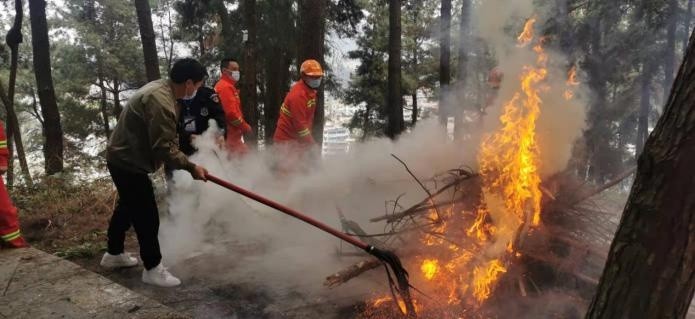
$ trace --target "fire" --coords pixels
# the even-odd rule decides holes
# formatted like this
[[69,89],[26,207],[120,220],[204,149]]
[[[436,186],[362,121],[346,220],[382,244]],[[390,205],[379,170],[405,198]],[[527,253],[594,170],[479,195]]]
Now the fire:
[[491,288],[492,284],[498,280],[502,274],[506,272],[506,269],[499,260],[491,260],[486,267],[478,267],[474,269],[474,285],[473,294],[478,301],[483,301],[489,298],[492,290]]
[[524,28],[521,34],[517,37],[518,45],[518,46],[522,47],[528,45],[533,39],[533,27],[536,21],[536,19],[535,18],[531,18],[526,21]]
[[[541,112],[541,92],[545,89],[548,72],[547,68],[548,56],[543,47],[544,39],[539,39],[534,43],[534,28],[535,18],[530,18],[517,39],[518,48],[529,48],[536,54],[536,59],[524,67],[519,77],[519,88],[502,106],[499,129],[484,137],[480,145],[478,160],[482,184],[481,202],[474,212],[457,211],[452,207],[443,212],[429,211],[427,220],[434,224],[420,235],[421,242],[429,250],[437,249],[438,257],[417,260],[423,276],[426,281],[422,284],[438,295],[436,304],[441,305],[445,300],[448,305],[460,305],[463,312],[483,305],[490,297],[511,263],[521,257],[517,246],[520,235],[541,224],[541,178],[539,174],[540,154],[535,128]],[[576,67],[568,75],[567,85],[576,86]],[[372,302],[375,307],[386,301],[392,301],[391,297],[383,297]]]
[[573,87],[574,87],[580,84],[581,83],[577,80],[577,76],[576,65],[573,65],[568,72],[566,83],[567,88],[565,90],[563,95],[566,100],[569,100],[573,98],[574,94]]
[[[372,308],[379,308],[385,305],[389,306],[393,304],[393,298],[390,296],[385,296],[381,297],[378,297],[370,301]],[[405,302],[399,299],[397,302],[399,309],[403,314],[407,314]],[[414,299],[413,302],[415,313],[420,311],[421,307],[417,300]]]
[[439,261],[435,259],[425,259],[422,264],[421,266],[421,270],[423,274],[428,280],[432,280],[437,273],[439,269]]

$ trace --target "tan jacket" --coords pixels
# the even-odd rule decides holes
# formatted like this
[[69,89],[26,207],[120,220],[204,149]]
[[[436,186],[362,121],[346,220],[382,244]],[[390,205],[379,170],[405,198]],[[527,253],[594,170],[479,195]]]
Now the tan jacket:
[[156,80],[145,85],[135,92],[120,115],[119,120],[113,132],[107,147],[107,161],[124,169],[139,173],[153,173],[165,163],[173,169],[184,169],[190,171],[195,167],[178,148],[176,102],[170,82],[166,80]]

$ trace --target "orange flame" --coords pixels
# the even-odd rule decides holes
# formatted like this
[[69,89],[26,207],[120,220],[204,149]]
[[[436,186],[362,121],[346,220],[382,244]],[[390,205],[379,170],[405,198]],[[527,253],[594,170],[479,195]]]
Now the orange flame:
[[489,262],[486,267],[476,267],[474,270],[474,285],[473,294],[476,299],[481,302],[489,298],[491,291],[491,286],[499,279],[501,275],[507,271],[506,269],[499,260],[496,259]]
[[432,280],[439,270],[439,261],[435,259],[425,259],[422,264],[421,266],[421,270],[423,274],[428,280]]
[[[499,130],[483,138],[478,158],[482,183],[481,205],[477,208],[475,217],[451,218],[457,214],[471,214],[463,211],[454,212],[453,207],[438,213],[432,209],[428,213],[429,220],[435,224],[419,238],[428,248],[441,248],[447,255],[417,261],[425,282],[437,294],[440,300],[446,300],[449,305],[460,305],[464,302],[478,306],[490,297],[501,277],[508,271],[506,265],[521,256],[514,244],[520,228],[541,225],[541,179],[539,175],[540,153],[537,142],[536,127],[542,104],[541,93],[548,73],[546,66],[549,58],[543,48],[543,38],[533,43],[535,17],[526,21],[523,32],[517,37],[519,47],[529,47],[536,55],[536,60],[523,68],[519,80],[520,87],[502,107]],[[374,307],[392,300],[391,297],[382,297],[373,302]],[[568,79],[568,84],[576,82],[576,69]],[[401,311],[405,312],[405,305],[399,300]],[[416,311],[422,306],[415,303]]]
[[566,100],[569,100],[573,98],[574,94],[572,87],[579,85],[580,83],[577,79],[576,69],[576,65],[573,65],[568,72],[568,75],[567,79],[566,84],[569,88],[566,88],[563,95]]
[[524,28],[521,34],[517,37],[518,45],[518,46],[523,47],[527,45],[532,41],[533,37],[533,28],[536,21],[536,19],[535,18],[531,18],[526,21]]

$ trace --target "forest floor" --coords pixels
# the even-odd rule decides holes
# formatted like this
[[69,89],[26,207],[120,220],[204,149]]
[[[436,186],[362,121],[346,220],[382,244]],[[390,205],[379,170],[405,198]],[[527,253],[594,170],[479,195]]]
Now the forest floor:
[[[88,270],[101,275],[144,296],[151,298],[184,314],[198,318],[353,318],[357,310],[354,302],[355,296],[345,296],[327,299],[308,296],[302,293],[302,286],[289,289],[276,289],[263,283],[263,278],[249,278],[245,281],[230,275],[228,280],[220,280],[219,272],[234,272],[234,264],[215,262],[216,257],[222,260],[222,256],[201,256],[183,264],[170,267],[172,273],[197,274],[181,276],[183,284],[179,287],[167,289],[152,287],[141,282],[142,266],[127,269],[107,270],[100,267],[99,262],[106,249],[106,230],[115,204],[116,194],[110,179],[102,179],[86,185],[68,185],[45,182],[31,189],[15,188],[12,193],[13,199],[19,211],[22,230],[26,238],[33,247],[73,262]],[[137,241],[131,228],[126,238],[126,250],[137,255],[138,249]],[[226,249],[249,249],[249,243],[230,243]]]

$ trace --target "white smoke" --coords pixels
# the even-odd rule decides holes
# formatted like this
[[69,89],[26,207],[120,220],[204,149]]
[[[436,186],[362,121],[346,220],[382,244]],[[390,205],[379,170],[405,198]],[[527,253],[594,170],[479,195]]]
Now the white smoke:
[[[170,190],[169,206],[170,216],[161,222],[160,239],[165,264],[175,265],[176,273],[186,278],[200,276],[202,270],[208,278],[233,281],[245,281],[251,278],[263,278],[262,282],[274,285],[273,290],[278,291],[300,287],[303,293],[319,295],[327,291],[322,285],[325,277],[360,260],[365,257],[338,257],[337,252],[341,244],[337,239],[313,227],[214,184],[194,181],[186,171],[176,171]],[[369,233],[383,233],[383,224],[370,223],[368,219],[385,214],[384,202],[405,194],[398,202],[406,208],[427,196],[400,163],[391,157],[392,153],[405,161],[413,172],[423,179],[471,161],[474,155],[455,143],[447,141],[445,133],[436,121],[424,121],[415,130],[395,143],[387,139],[377,139],[354,146],[349,154],[327,158],[311,167],[307,173],[286,177],[278,177],[273,170],[273,151],[253,152],[242,159],[228,160],[224,152],[215,145],[212,129],[196,140],[199,152],[192,156],[191,160],[207,168],[212,174],[304,213],[337,229],[341,229],[336,207],[341,209],[346,218],[357,222]],[[375,272],[375,276],[365,276],[334,290],[339,293],[365,293],[376,285],[386,285],[384,274]],[[359,251],[342,243],[343,252],[355,252]]]

